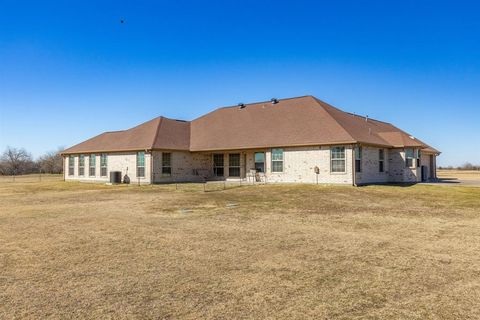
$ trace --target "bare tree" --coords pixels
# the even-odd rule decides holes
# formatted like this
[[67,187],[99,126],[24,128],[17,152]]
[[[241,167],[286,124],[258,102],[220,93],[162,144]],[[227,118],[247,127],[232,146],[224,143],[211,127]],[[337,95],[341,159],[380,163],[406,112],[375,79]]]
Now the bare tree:
[[31,155],[23,148],[18,149],[10,146],[6,148],[6,149],[0,157],[0,172],[5,175],[16,175],[34,172],[36,168],[36,166],[32,159]]
[[59,154],[64,150],[63,146],[56,151],[51,151],[46,153],[39,158],[37,162],[42,172],[55,174],[62,173],[63,171],[63,159],[61,155]]

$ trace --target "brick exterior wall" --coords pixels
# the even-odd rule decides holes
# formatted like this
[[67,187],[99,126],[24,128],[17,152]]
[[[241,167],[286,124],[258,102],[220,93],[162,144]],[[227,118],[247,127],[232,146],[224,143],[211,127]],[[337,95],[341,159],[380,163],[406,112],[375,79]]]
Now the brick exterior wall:
[[[213,177],[213,152],[168,151],[171,154],[171,175],[162,174],[162,153],[167,151],[155,151],[151,153],[145,153],[145,177],[138,179],[136,175],[136,152],[124,153],[108,153],[107,172],[107,177],[100,177],[100,154],[96,154],[96,171],[95,176],[89,176],[89,154],[85,154],[85,176],[78,176],[78,169],[79,156],[75,155],[74,176],[68,176],[68,156],[65,157],[64,166],[66,180],[88,181],[95,182],[109,182],[110,171],[122,171],[122,177],[127,173],[132,183],[160,183],[198,181],[203,181],[204,177],[209,179],[230,180],[254,180],[248,173],[255,168],[254,157],[255,152],[265,152],[265,173],[261,176],[262,182],[273,183],[317,183],[328,184],[353,184],[353,178],[352,174],[353,146],[345,144],[345,172],[337,173],[331,171],[331,146],[291,147],[283,148],[283,172],[272,172],[272,149],[243,150],[214,153],[224,153],[224,177]],[[362,146],[362,171],[356,173],[355,178],[357,184],[398,182],[421,182],[421,167],[416,168],[416,160],[411,168],[407,168],[405,158],[406,154],[404,149],[385,149],[384,173],[379,171],[379,147]],[[240,177],[229,177],[229,156],[232,152],[240,154]],[[421,154],[421,164],[427,167],[430,179],[430,154]],[[318,177],[315,172],[315,167],[319,168]],[[435,155],[433,161],[435,166]]]
[[64,165],[65,179],[68,180],[73,180],[89,182],[109,182],[110,178],[109,177],[111,171],[122,171],[122,179],[127,174],[130,179],[131,183],[136,183],[140,182],[141,184],[150,183],[150,169],[151,155],[145,152],[145,177],[138,178],[136,170],[137,152],[131,153],[108,153],[107,162],[107,177],[100,177],[100,154],[96,154],[96,171],[95,176],[89,176],[89,154],[84,154],[85,158],[84,175],[82,176],[79,175],[79,155],[74,155],[75,163],[73,176],[68,176],[68,156],[65,157]]
[[410,183],[421,182],[421,172],[420,168],[417,168],[415,158],[412,167],[408,168],[406,166],[406,154],[405,149],[389,149],[389,164],[390,168],[389,173],[389,182]]
[[[427,180],[436,179],[436,158],[434,154],[426,153],[422,153],[421,156],[421,165],[426,167],[427,173]],[[433,159],[430,158],[433,157]]]
[[317,179],[315,172],[315,167],[319,167],[318,183],[333,184],[352,184],[352,146],[345,146],[345,172],[339,173],[335,172],[331,172],[331,154],[329,146],[306,147],[284,148],[284,169],[282,173],[278,173],[272,172],[272,156],[271,149],[266,150],[266,173],[268,182],[289,182],[316,183]]
[[384,165],[383,172],[380,172],[380,159],[379,154],[381,148],[366,146],[362,146],[361,172],[356,172],[356,184],[381,183],[385,183],[389,182],[390,178],[389,173],[390,164],[389,159],[389,150],[384,148]]
[[[177,182],[198,181],[202,181],[204,176],[211,176],[212,166],[212,158],[210,154],[200,153],[191,153],[187,151],[152,151],[153,159],[153,183],[165,183],[177,181]],[[171,175],[162,173],[162,153],[171,153]]]
[[236,153],[240,153],[240,165],[241,179],[252,179],[247,177],[248,173],[255,168],[255,163],[254,156],[256,152],[265,152],[265,174],[261,176],[261,181],[269,183],[316,183],[317,176],[315,172],[316,165],[320,170],[318,177],[318,183],[331,184],[352,184],[352,173],[351,169],[352,155],[352,150],[351,146],[345,146],[346,166],[345,172],[339,173],[332,173],[330,169],[330,146],[315,146],[313,147],[297,147],[279,148],[283,150],[283,172],[272,172],[272,148],[243,151],[229,151],[224,153],[224,178],[228,180],[239,180],[239,177],[229,177],[229,154]]

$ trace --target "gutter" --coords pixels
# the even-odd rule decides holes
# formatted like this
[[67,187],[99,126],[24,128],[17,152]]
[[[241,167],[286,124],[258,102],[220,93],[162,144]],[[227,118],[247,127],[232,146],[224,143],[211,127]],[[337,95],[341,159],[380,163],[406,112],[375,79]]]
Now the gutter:
[[150,184],[153,184],[154,177],[153,166],[154,168],[153,164],[154,158],[153,150],[150,150]]

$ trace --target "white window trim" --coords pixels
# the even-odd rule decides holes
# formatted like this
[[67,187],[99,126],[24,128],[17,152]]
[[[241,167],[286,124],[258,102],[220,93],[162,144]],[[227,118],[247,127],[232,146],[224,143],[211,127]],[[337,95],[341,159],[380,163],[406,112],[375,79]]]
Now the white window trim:
[[[68,158],[68,176],[74,176],[75,174],[75,157],[72,155],[71,154]],[[72,173],[70,175],[70,169],[72,169]]]
[[[162,152],[161,157],[161,172],[162,176],[172,176],[172,153],[168,152]],[[170,156],[170,164],[169,166],[165,166],[164,163],[164,156],[165,154],[169,154]],[[168,173],[164,172],[164,168],[168,168],[170,169],[170,173]]]
[[[225,177],[225,155],[222,153],[215,153],[212,155],[213,167],[213,171],[214,177]],[[215,162],[215,156],[217,155],[221,155],[222,157],[222,164],[221,166],[217,166]],[[223,174],[221,175],[217,175],[216,169],[219,169],[217,168],[222,168],[223,172]]]
[[[336,175],[342,175],[347,173],[347,148],[343,146],[337,146],[333,147],[330,147],[330,174]],[[333,161],[335,160],[343,160],[344,162],[344,171],[333,171]],[[343,148],[344,150],[344,157],[343,159],[337,158],[339,159],[335,159],[332,157],[334,148]]]
[[[145,152],[141,151],[139,152],[137,152],[136,159],[136,175],[137,179],[140,178],[145,178],[146,176],[145,167],[146,169],[145,162]],[[139,166],[139,154],[142,153],[143,155],[143,166]],[[137,169],[142,168],[143,168],[143,175],[141,176],[138,174],[139,170]]]
[[[81,154],[83,155],[79,155],[78,166],[78,176],[81,177],[85,177],[85,155]],[[81,161],[80,162],[81,158],[83,158],[83,165],[80,165]],[[80,174],[80,169],[84,170],[83,171],[83,174]]]
[[[241,176],[241,153],[229,153],[228,156],[228,176],[234,178],[240,178]],[[238,162],[239,160],[238,166],[232,166],[230,163],[230,159],[231,155],[238,155]],[[238,176],[231,176],[230,173],[230,169],[233,168],[238,168],[239,174]]]
[[[416,161],[413,160],[416,160],[415,155],[416,153],[414,148],[406,148],[405,151],[405,166],[408,168],[415,168],[416,164]],[[413,155],[410,157],[408,155],[408,150],[413,150]],[[411,159],[412,163],[411,166],[408,166],[408,160]]]
[[[386,161],[385,160],[386,154],[385,149],[382,148],[378,150],[378,164],[379,162],[378,171],[380,173],[386,173],[386,169],[385,165]],[[383,163],[383,171],[380,171],[380,163]],[[380,156],[381,152],[383,154],[383,158],[382,160]]]
[[[103,177],[108,177],[108,154],[104,153],[105,154],[100,154],[100,176]],[[102,157],[105,156],[105,166],[102,165]],[[102,170],[103,168],[107,169],[105,170],[106,174],[104,175],[102,175]]]
[[[283,148],[272,148],[271,151],[271,173],[276,174],[280,174],[285,172],[284,161],[284,153],[285,153]],[[273,157],[274,150],[281,150],[282,152],[282,159],[280,160],[274,160]],[[280,171],[274,171],[274,168],[273,163],[275,162],[281,162],[282,164],[282,170]]]
[[[356,146],[355,149],[355,172],[358,173],[362,173],[363,169],[363,160],[362,162],[363,155],[363,151],[362,146]],[[357,162],[358,160],[360,164],[358,167]]]
[[[95,155],[89,155],[89,168],[88,166],[89,172],[89,177],[96,177],[96,155],[94,154]],[[91,175],[91,169],[94,168],[94,175]],[[94,162],[93,160],[94,166],[92,166],[92,160],[91,162],[92,157],[93,156]]]

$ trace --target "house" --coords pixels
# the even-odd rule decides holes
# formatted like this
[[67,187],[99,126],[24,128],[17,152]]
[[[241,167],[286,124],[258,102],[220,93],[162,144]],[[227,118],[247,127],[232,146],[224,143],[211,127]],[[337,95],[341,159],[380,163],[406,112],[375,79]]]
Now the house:
[[106,132],[63,151],[65,180],[108,182],[111,171],[120,171],[122,177],[127,176],[131,182],[148,183],[160,183],[178,181],[198,181],[206,179],[309,183],[350,184],[356,185],[374,183],[412,183],[436,178],[436,158],[440,152],[414,137],[389,123],[342,111],[312,96],[299,97],[219,108],[192,121],[177,120],[159,117],[124,131]]

